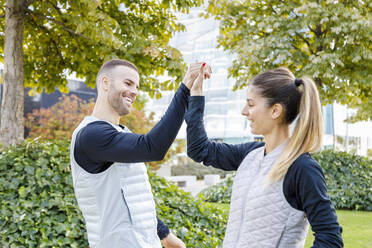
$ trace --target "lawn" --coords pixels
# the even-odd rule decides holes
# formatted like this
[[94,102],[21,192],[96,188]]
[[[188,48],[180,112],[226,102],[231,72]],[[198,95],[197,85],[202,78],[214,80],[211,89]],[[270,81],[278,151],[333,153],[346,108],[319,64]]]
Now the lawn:
[[[372,212],[339,210],[337,212],[338,218],[340,223],[343,228],[343,233],[344,247],[349,248],[368,248],[372,247]],[[209,203],[213,206],[222,209],[228,216],[229,206],[228,204]],[[314,238],[312,234],[311,230],[309,230],[305,246],[306,248],[311,247]]]

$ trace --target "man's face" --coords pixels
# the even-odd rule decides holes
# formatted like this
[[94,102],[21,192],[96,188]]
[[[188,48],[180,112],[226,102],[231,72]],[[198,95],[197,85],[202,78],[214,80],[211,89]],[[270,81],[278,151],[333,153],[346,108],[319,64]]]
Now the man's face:
[[139,82],[139,74],[133,69],[129,67],[125,66],[116,66],[112,70],[108,92],[108,102],[114,110],[120,116],[126,115],[130,113],[133,104],[138,94]]

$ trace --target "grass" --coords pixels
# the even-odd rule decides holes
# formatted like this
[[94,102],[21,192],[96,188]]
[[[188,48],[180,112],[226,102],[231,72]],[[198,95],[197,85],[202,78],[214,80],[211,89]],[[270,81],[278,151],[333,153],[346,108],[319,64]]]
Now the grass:
[[[338,219],[340,223],[343,228],[343,232],[342,234],[344,243],[344,247],[349,248],[368,248],[372,247],[372,212],[360,211],[337,210]],[[226,215],[228,215],[229,209],[229,204],[207,203],[224,211]],[[306,241],[305,248],[309,248],[312,245],[314,238],[310,229]]]

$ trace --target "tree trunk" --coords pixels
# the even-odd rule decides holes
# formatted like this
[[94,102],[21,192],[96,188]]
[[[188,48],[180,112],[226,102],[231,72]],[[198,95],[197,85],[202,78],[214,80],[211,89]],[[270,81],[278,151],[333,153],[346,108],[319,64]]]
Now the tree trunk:
[[24,66],[23,43],[24,23],[26,3],[25,0],[7,0],[6,6],[5,23],[4,63],[3,80],[4,78],[3,93],[1,107],[1,125],[0,130],[1,138],[0,142],[5,146],[8,146],[20,143],[24,138]]

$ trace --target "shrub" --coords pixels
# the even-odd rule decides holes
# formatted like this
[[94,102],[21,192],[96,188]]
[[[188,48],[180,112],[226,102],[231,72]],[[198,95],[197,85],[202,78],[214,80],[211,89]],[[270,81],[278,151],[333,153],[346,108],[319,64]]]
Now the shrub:
[[[326,150],[313,155],[322,167],[324,172],[328,191],[332,201],[336,209],[342,209],[363,210],[372,211],[372,161],[360,156],[343,152],[335,152],[331,150]],[[231,198],[232,180],[228,179],[216,185],[209,187],[201,192],[205,200],[210,202],[229,203]]]
[[25,120],[25,125],[29,130],[29,138],[33,139],[38,137],[42,139],[70,139],[73,131],[86,115],[90,115],[94,106],[93,98],[91,101],[87,102],[74,95],[69,96],[65,94],[60,97],[58,102],[54,105],[48,108],[35,109],[30,113],[27,116]]
[[194,162],[190,159],[186,159],[186,163],[184,164],[173,166],[171,168],[171,172],[172,176],[193,175],[197,177],[197,179],[201,179],[205,176],[203,175],[212,174],[217,174],[221,176],[222,177],[226,177],[224,176],[228,175],[232,173],[230,171],[226,171],[219,169],[214,168],[210,166],[205,166],[199,163]]
[[347,209],[372,211],[372,160],[353,154],[349,154],[345,152],[335,152],[331,150],[328,150],[315,154],[314,158],[319,162],[323,169],[325,176],[328,190],[335,208],[340,209]]
[[[85,225],[74,195],[69,163],[69,143],[65,141],[52,142],[44,141],[39,144],[35,141],[26,141],[20,145],[2,149],[0,156],[0,208],[1,212],[0,219],[1,247],[88,247]],[[159,216],[170,228],[184,240],[188,247],[216,247],[222,243],[226,222],[226,216],[219,210],[208,206],[200,200],[194,200],[190,194],[182,191],[176,186],[149,172]]]
[[209,187],[203,190],[199,193],[199,196],[203,196],[204,201],[208,202],[229,203],[230,203],[230,200],[232,191],[233,179],[234,175],[229,177],[215,185]]

